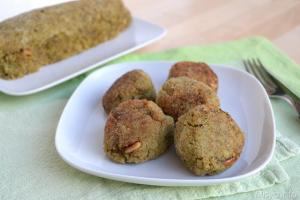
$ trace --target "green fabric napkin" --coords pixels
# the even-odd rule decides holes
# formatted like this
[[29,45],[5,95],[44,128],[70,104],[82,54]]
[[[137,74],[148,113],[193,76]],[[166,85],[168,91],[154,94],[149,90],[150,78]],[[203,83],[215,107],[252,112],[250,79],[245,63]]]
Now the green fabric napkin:
[[[288,184],[290,172],[285,170],[283,166],[295,159],[288,159],[300,154],[299,141],[294,142],[285,137],[285,132],[290,133],[295,130],[299,130],[300,126],[296,118],[296,114],[292,125],[286,126],[280,123],[280,130],[283,134],[277,134],[276,148],[274,157],[265,169],[253,176],[237,182],[201,187],[163,187],[132,184],[108,180],[83,173],[69,166],[61,160],[56,151],[54,145],[55,130],[61,113],[71,94],[86,75],[82,75],[65,83],[43,92],[33,95],[21,97],[14,97],[0,94],[0,199],[102,199],[177,199],[196,199],[229,195],[264,189],[283,182],[282,187]],[[300,83],[299,79],[300,75],[300,68],[292,61],[265,39],[256,37],[236,41],[200,47],[188,47],[170,50],[165,52],[145,54],[134,54],[128,55],[114,62],[141,60],[199,60],[211,63],[226,63],[246,57],[259,57],[272,73],[277,78],[296,94],[300,97]],[[293,112],[287,105],[283,104],[276,108],[276,117]],[[295,177],[299,178],[299,169],[295,168]],[[241,67],[238,62],[233,62],[237,67]],[[273,100],[273,105],[277,106],[277,102]]]

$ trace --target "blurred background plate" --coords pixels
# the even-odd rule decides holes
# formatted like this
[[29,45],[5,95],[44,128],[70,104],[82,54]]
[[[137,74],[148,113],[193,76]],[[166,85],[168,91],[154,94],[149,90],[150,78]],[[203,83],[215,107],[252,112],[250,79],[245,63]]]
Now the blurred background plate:
[[15,80],[6,80],[0,79],[0,91],[7,94],[19,96],[22,95],[26,95],[38,92],[54,86],[63,82],[97,67],[114,59],[143,47],[161,38],[166,34],[166,30],[159,26],[137,18],[133,18],[132,24],[115,38],[106,42],[100,44],[81,53],[68,58],[59,62],[42,67],[39,71],[36,72]]

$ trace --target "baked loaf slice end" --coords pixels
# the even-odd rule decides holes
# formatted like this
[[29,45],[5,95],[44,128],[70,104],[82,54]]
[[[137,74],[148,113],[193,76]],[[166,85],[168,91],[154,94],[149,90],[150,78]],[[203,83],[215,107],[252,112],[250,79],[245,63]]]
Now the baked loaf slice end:
[[79,53],[98,44],[113,38],[129,26],[131,20],[131,16],[128,10],[126,9],[121,0],[81,0],[61,4],[31,11],[9,19],[0,23],[0,78],[5,79],[15,79],[38,70],[41,66],[57,62],[68,57]]

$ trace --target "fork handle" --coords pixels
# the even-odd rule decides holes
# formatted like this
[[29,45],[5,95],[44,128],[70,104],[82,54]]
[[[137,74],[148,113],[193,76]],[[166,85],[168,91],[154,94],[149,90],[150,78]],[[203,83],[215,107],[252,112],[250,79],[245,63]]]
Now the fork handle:
[[300,119],[300,100],[298,100],[294,98],[287,94],[283,94],[285,95],[271,95],[271,96],[285,100],[285,101],[295,108],[298,114],[298,118]]

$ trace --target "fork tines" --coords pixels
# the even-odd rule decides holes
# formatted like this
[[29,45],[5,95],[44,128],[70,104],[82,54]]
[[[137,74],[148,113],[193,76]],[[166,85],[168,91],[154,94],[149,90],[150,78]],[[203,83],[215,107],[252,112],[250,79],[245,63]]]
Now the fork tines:
[[262,84],[269,94],[271,94],[275,92],[278,87],[277,85],[272,79],[271,75],[267,72],[265,68],[259,59],[255,59],[253,58],[251,59],[247,59],[243,60],[243,62],[246,68],[246,71],[254,75]]

